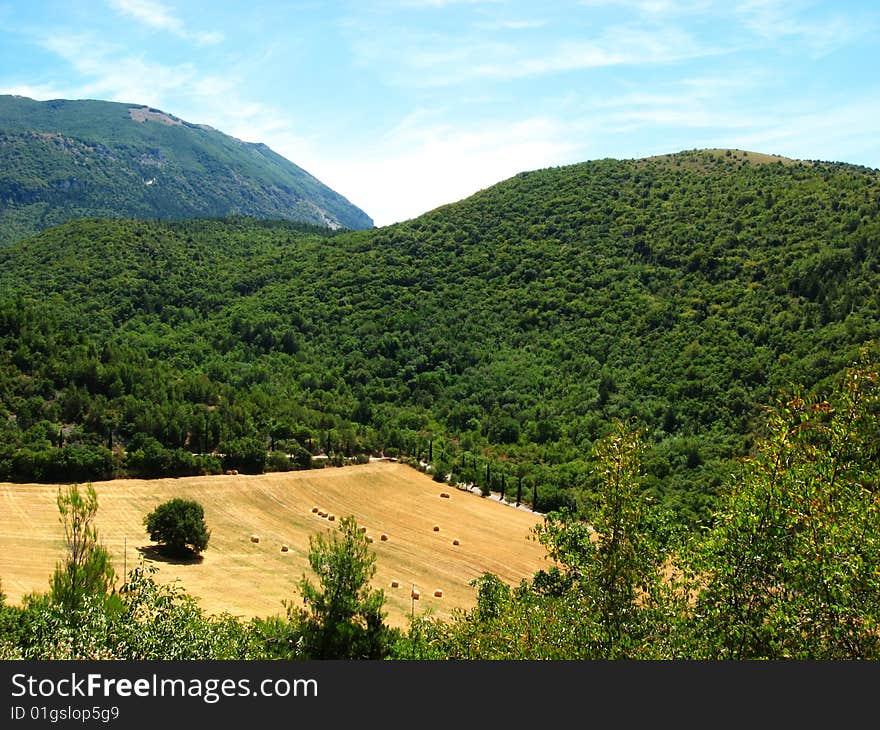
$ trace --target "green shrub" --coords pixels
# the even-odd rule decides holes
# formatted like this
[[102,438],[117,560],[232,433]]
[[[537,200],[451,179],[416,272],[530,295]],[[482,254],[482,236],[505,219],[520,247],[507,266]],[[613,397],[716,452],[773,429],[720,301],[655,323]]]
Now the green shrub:
[[197,502],[180,498],[175,498],[160,505],[144,518],[144,523],[151,540],[162,543],[171,554],[184,555],[190,553],[198,554],[207,548],[210,535],[204,521],[204,512],[202,506]]

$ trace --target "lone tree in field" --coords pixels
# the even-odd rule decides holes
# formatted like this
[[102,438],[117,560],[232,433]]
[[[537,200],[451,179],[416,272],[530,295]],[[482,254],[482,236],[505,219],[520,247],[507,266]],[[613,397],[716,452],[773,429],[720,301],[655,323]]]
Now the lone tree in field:
[[202,506],[195,501],[175,498],[160,505],[144,518],[144,523],[151,540],[161,543],[168,553],[176,555],[198,554],[207,548],[210,534],[204,521],[204,512]]

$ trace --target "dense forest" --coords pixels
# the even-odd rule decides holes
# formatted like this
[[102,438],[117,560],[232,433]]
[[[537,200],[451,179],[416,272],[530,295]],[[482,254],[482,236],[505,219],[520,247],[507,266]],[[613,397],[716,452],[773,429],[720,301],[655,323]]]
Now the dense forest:
[[436,475],[517,495],[543,511],[575,506],[576,494],[593,489],[591,446],[619,420],[634,419],[646,428],[645,489],[682,524],[704,523],[737,459],[750,454],[762,406],[795,384],[820,392],[880,333],[880,179],[876,171],[842,164],[767,159],[739,151],[695,151],[644,160],[603,160],[523,174],[411,221],[371,231],[336,231],[294,223],[236,218],[171,222],[87,219],[61,225],[0,251],[0,480],[79,481],[108,478],[308,467],[319,453],[337,462],[377,452],[430,462]]
[[[0,658],[246,659],[612,659],[878,658],[880,427],[880,174],[844,164],[775,159],[737,151],[694,151],[644,160],[603,160],[523,174],[413,220],[376,230],[352,231],[240,217],[178,221],[85,218],[54,227],[0,251],[0,480],[62,482],[58,504],[67,537],[81,546],[51,576],[49,592],[27,595],[21,606],[0,605]],[[111,478],[295,469],[362,459],[373,453],[398,456],[442,479],[505,493],[546,513],[534,535],[547,549],[552,565],[514,587],[487,573],[474,582],[476,606],[446,622],[423,616],[404,631],[385,626],[382,592],[369,587],[376,561],[353,519],[311,540],[309,558],[317,584],[304,576],[286,614],[246,622],[228,615],[208,616],[180,589],[156,584],[146,563],[117,580],[92,524],[98,502],[79,483]]]

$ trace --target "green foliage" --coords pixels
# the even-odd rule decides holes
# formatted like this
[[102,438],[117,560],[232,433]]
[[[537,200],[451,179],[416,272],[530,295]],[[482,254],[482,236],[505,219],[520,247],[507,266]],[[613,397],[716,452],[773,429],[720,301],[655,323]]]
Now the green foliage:
[[198,554],[207,549],[210,533],[205,523],[203,507],[196,501],[179,498],[174,498],[159,505],[144,518],[144,524],[151,540],[161,543],[169,553],[177,555]]
[[485,573],[478,578],[471,581],[470,585],[477,588],[477,603],[474,616],[481,622],[488,622],[499,618],[503,612],[505,604],[509,603],[511,596],[510,587],[494,574],[490,573]]
[[735,659],[880,659],[880,535],[878,531],[880,476],[880,371],[875,352],[867,348],[823,396],[795,391],[768,408],[752,452],[726,485],[712,524],[703,532],[681,533],[652,499],[641,457],[649,451],[639,431],[622,422],[594,445],[591,475],[579,499],[580,512],[548,513],[534,535],[547,549],[552,566],[512,587],[488,572],[472,582],[477,591],[476,607],[444,621],[426,615],[413,620],[406,634],[390,630],[383,623],[384,592],[370,588],[376,560],[353,516],[341,519],[338,531],[310,538],[309,562],[318,585],[304,575],[299,583],[303,607],[287,602],[287,618],[269,617],[245,623],[229,615],[204,616],[195,601],[176,586],[158,585],[144,563],[133,571],[118,595],[106,596],[112,575],[102,572],[103,560],[88,561],[100,549],[92,523],[98,503],[90,484],[85,496],[74,486],[58,496],[74,562],[86,567],[67,583],[78,589],[26,596],[21,607],[5,606],[0,593],[0,657],[7,659],[510,659]]
[[219,472],[222,466],[219,459],[197,455],[180,448],[172,449],[164,447],[154,437],[137,434],[128,445],[123,466],[130,475],[145,478],[167,476],[185,476]]
[[[481,485],[488,462],[492,490],[508,469],[507,495],[538,501],[541,512],[574,508],[575,494],[596,489],[591,444],[613,431],[615,421],[633,418],[645,425],[644,488],[684,524],[709,523],[717,494],[738,459],[749,454],[762,404],[792,382],[818,393],[848,364],[867,340],[880,337],[879,179],[875,171],[830,163],[764,164],[701,151],[650,160],[594,162],[521,174],[466,200],[380,230],[337,233],[296,224],[235,218],[176,222],[81,220],[48,230],[0,253],[0,479],[50,481],[66,470],[75,450],[88,468],[78,478],[266,469],[265,453],[286,450],[303,467],[320,454],[329,465],[360,454],[392,453],[430,462],[437,477]],[[263,446],[247,467],[219,463],[245,441]],[[285,466],[277,455],[269,468]]]
[[48,595],[35,593],[24,597],[23,607],[14,610],[9,634],[15,637],[16,646],[22,659],[37,660],[104,660],[114,658],[112,650],[108,645],[108,639],[112,633],[111,629],[116,613],[110,610],[107,601],[96,595],[86,595],[73,611],[54,601]]
[[668,658],[675,650],[671,632],[682,604],[663,580],[663,568],[674,540],[664,525],[664,517],[640,487],[642,442],[639,430],[618,422],[613,433],[595,444],[595,471],[600,487],[580,516],[568,512],[547,514],[534,535],[546,548],[552,567],[536,573],[530,583],[524,581],[513,589],[493,574],[485,574],[471,584],[478,588],[476,608],[459,614],[450,624],[424,622],[412,626],[408,638],[410,645],[398,649],[406,656],[430,655],[454,659],[569,659]]
[[263,659],[284,660],[305,659],[302,654],[303,640],[302,628],[299,623],[290,621],[286,617],[276,616],[270,616],[253,619],[251,629],[254,644],[259,652],[259,658]]
[[252,437],[244,437],[237,439],[232,439],[223,443],[221,447],[224,453],[222,459],[224,469],[233,469],[248,473],[262,473],[266,466],[268,456],[266,444],[262,440]]
[[366,535],[360,531],[353,515],[340,519],[338,530],[327,536],[319,533],[310,537],[309,562],[318,582],[316,586],[305,574],[298,583],[304,607],[299,609],[293,602],[287,602],[288,618],[301,635],[299,643],[303,658],[320,659],[380,659],[386,656],[393,637],[384,623],[384,591],[371,588],[369,583],[375,572],[375,555],[370,552]]
[[39,445],[26,446],[8,453],[5,468],[0,476],[13,480],[55,483],[74,481],[96,481],[110,478],[113,473],[112,454],[107,448],[90,444],[69,444],[56,449]]
[[15,660],[22,658],[20,646],[19,635],[16,629],[16,610],[5,605],[5,596],[2,591],[2,582],[0,582],[0,661]]
[[693,614],[699,656],[723,659],[880,659],[880,502],[880,368],[865,355],[847,370],[828,399],[796,393],[779,402],[766,413],[767,432],[726,492],[713,527],[699,545],[691,562],[697,599]]
[[578,519],[566,513],[548,515],[536,529],[537,538],[547,549],[548,555],[559,567],[535,576],[536,585],[551,593],[572,595],[595,620],[595,639],[598,656],[605,658],[628,658],[640,651],[640,647],[656,629],[655,624],[667,601],[661,577],[661,569],[665,554],[661,541],[660,518],[641,487],[643,442],[640,431],[619,421],[613,433],[595,444],[596,472],[600,487],[594,499]]
[[289,471],[294,468],[294,462],[290,459],[286,453],[279,451],[272,451],[265,457],[265,470],[271,472],[284,472]]
[[89,482],[84,494],[76,483],[58,491],[57,504],[60,515],[59,520],[63,526],[67,554],[65,560],[57,565],[51,583],[51,601],[62,609],[64,615],[73,620],[89,596],[102,601],[112,591],[115,574],[106,548],[100,543],[94,521],[98,506],[97,495],[93,486]]
[[295,468],[300,469],[309,469],[312,465],[312,456],[310,452],[297,442],[292,442],[286,451],[287,456],[291,465]]
[[154,578],[155,568],[143,562],[130,573],[121,594],[125,602],[126,612],[115,625],[112,637],[112,653],[118,658],[136,660],[205,660],[254,659],[260,657],[259,640],[250,626],[228,613],[206,616],[194,599],[175,584],[157,584]]
[[0,624],[0,657],[5,651],[13,658],[40,660],[197,660],[254,659],[261,656],[261,639],[251,626],[228,614],[205,616],[194,599],[173,584],[157,584],[154,578],[155,568],[143,562],[131,571],[114,602],[110,604],[93,595],[86,597],[73,614],[41,593],[26,596],[21,607],[7,609],[4,622]]

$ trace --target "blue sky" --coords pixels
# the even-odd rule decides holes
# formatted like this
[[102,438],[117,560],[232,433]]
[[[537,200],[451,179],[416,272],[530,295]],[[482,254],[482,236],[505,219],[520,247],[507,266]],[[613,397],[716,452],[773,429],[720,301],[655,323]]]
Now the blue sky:
[[194,123],[204,123],[242,139],[266,143],[363,208],[380,225],[408,219],[523,171],[607,157],[635,158],[702,147],[731,147],[807,159],[836,160],[880,168],[880,2],[787,0],[583,0],[524,2],[517,0],[383,0],[354,2],[169,0],[0,0],[0,92],[39,98],[89,98],[148,104]]

